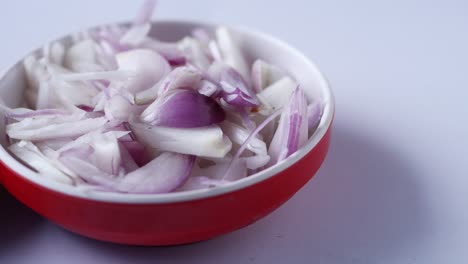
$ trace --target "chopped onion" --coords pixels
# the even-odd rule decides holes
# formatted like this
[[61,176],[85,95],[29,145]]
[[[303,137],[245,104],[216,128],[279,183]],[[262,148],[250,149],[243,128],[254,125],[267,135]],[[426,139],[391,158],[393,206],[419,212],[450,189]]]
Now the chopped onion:
[[185,154],[207,157],[223,157],[231,150],[232,144],[229,138],[223,134],[222,130],[218,126],[214,125],[206,127],[188,128],[175,128],[155,126],[134,122],[130,123],[132,130],[140,142],[147,146],[162,150]]
[[251,56],[245,56],[243,37],[223,26],[212,30],[199,28],[177,41],[166,41],[155,38],[151,21],[155,0],[148,0],[143,5],[131,25],[107,25],[74,35],[65,42],[53,42],[43,46],[42,53],[25,58],[24,65],[27,86],[24,93],[27,108],[11,108],[0,104],[0,112],[5,118],[6,141],[12,153],[42,176],[61,183],[76,186],[77,190],[87,193],[100,192],[139,193],[151,194],[219,187],[252,175],[287,158],[304,145],[307,139],[319,126],[324,106],[317,98],[306,98],[298,83],[283,69]]
[[217,42],[224,62],[228,65],[232,67],[241,74],[244,80],[250,81],[250,76],[247,63],[246,62],[242,52],[239,47],[238,39],[235,38],[227,28],[223,27],[219,27],[216,31]]
[[119,70],[130,71],[135,72],[135,77],[129,80],[129,81],[125,86],[129,92],[138,92],[149,88],[155,84],[170,71],[170,66],[166,60],[157,53],[153,51],[145,49],[136,49],[117,54],[116,58]]
[[252,80],[253,88],[256,93],[260,93],[263,89],[275,82],[281,79],[285,75],[280,69],[268,64],[262,60],[257,60],[252,64],[251,76]]
[[261,110],[266,113],[270,113],[285,106],[288,102],[290,97],[297,85],[298,84],[289,77],[285,77],[267,87],[258,94],[257,95],[259,99],[262,103]]
[[241,107],[255,107],[259,105],[259,102],[255,94],[248,86],[246,82],[240,74],[234,69],[228,66],[221,63],[213,63],[209,69],[209,73],[210,77],[218,81],[222,89],[221,96],[228,104]]
[[30,166],[36,170],[42,175],[49,178],[53,179],[53,180],[67,184],[73,184],[73,180],[67,175],[52,165],[36,146],[32,143],[28,141],[21,141],[14,144],[9,147],[9,150],[29,166]]
[[292,95],[289,103],[281,115],[280,122],[270,145],[268,152],[271,157],[270,164],[272,165],[288,157],[300,148],[304,144],[308,137],[307,102],[304,93],[300,87],[297,87]]
[[181,128],[188,128],[208,126],[222,122],[225,118],[225,114],[224,111],[214,100],[191,89],[175,89],[168,92],[156,100],[149,106],[146,109],[141,116],[142,121],[154,125]]

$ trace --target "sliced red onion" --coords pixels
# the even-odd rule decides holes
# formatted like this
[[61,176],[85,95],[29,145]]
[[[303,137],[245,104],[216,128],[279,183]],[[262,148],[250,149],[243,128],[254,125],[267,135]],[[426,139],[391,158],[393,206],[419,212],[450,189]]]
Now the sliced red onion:
[[[225,28],[218,28],[213,37],[211,31],[199,29],[180,41],[164,42],[150,36],[150,20],[155,1],[147,1],[131,26],[109,25],[74,35],[70,47],[57,42],[45,45],[40,56],[31,56],[23,60],[28,86],[24,93],[28,105],[39,110],[16,109],[0,106],[4,114],[8,143],[23,140],[11,147],[27,162],[31,161],[41,175],[47,173],[58,179],[81,187],[80,191],[96,191],[138,193],[158,193],[216,187],[245,177],[283,160],[302,146],[318,125],[321,117],[322,106],[311,97],[312,104],[308,106],[304,94],[295,81],[278,68],[258,59],[249,67],[242,53],[242,38]],[[192,170],[196,154],[199,164]],[[282,114],[277,128],[277,118]]]
[[[16,139],[29,140],[33,141],[38,140],[44,140],[65,137],[75,137],[99,128],[103,126],[108,121],[104,118],[98,118],[81,120],[62,123],[49,119],[41,119],[40,122],[35,122],[28,119],[24,119],[18,123],[9,124],[6,129],[7,134],[12,138]],[[25,120],[24,126],[17,126]],[[25,122],[31,122],[28,124]]]
[[216,101],[191,89],[176,89],[171,90],[155,101],[141,114],[141,120],[147,123],[154,125],[181,128],[189,128],[207,126],[222,122],[225,118],[224,110],[218,105]]
[[240,116],[245,127],[246,127],[251,131],[255,129],[256,125],[255,123],[250,117],[246,110],[242,108],[237,108],[239,109],[236,109]]
[[243,158],[247,162],[246,164],[249,169],[256,169],[262,167],[267,164],[270,158],[267,152],[267,148],[265,142],[259,138],[258,134],[247,141],[251,133],[252,132],[238,125],[228,121],[224,121],[221,126],[224,132],[235,144],[236,149],[239,149],[246,141],[246,148],[256,155],[252,156]]
[[281,110],[278,110],[272,114],[256,127],[254,131],[253,130],[247,138],[246,138],[244,142],[239,148],[236,152],[229,166],[224,174],[223,178],[227,175],[229,175],[231,168],[232,170],[233,165],[240,157],[251,141],[258,135],[260,131],[264,128],[271,122],[274,120],[282,113]]
[[239,47],[238,39],[235,38],[227,28],[223,27],[219,27],[216,31],[217,42],[219,46],[223,60],[226,64],[230,66],[240,73],[244,80],[248,82],[250,81],[250,73],[249,68],[246,62],[242,52]]
[[140,45],[145,41],[148,34],[150,32],[151,26],[148,22],[143,24],[135,25],[130,28],[120,39],[120,43],[123,45],[135,46],[139,46]]
[[138,140],[146,146],[158,149],[162,151],[168,151],[185,154],[207,157],[223,157],[231,150],[232,144],[228,137],[226,137],[218,126],[214,125],[206,127],[190,128],[176,128],[153,126],[132,121],[130,124],[131,128]]
[[195,160],[194,156],[165,152],[144,166],[126,175],[115,187],[118,191],[134,193],[166,193],[174,190],[183,184],[190,174]]
[[251,72],[251,76],[254,92],[259,93],[265,88],[275,82],[281,79],[285,74],[278,68],[263,61],[258,59],[253,63]]
[[49,59],[51,63],[58,65],[62,65],[64,62],[65,52],[65,48],[63,44],[59,42],[56,41],[52,43],[50,47],[50,57]]
[[70,114],[65,111],[61,109],[44,109],[34,110],[23,108],[17,108],[15,109],[11,109],[7,110],[5,116],[12,119],[19,120],[27,118],[40,117],[48,117],[52,118],[57,116]]
[[9,147],[9,150],[26,164],[33,168],[43,176],[54,180],[60,182],[67,184],[73,184],[73,180],[67,175],[52,165],[51,165],[49,161],[34,144],[28,141],[21,141],[14,144]]
[[120,70],[118,71],[101,71],[93,72],[73,73],[69,73],[59,74],[55,75],[55,78],[65,81],[83,81],[96,80],[119,81],[124,81],[133,78],[137,77],[134,71],[126,70]]
[[197,89],[199,93],[210,97],[215,96],[216,98],[216,95],[219,91],[219,87],[215,84],[211,82],[205,80],[201,80],[203,81],[200,81]]
[[88,39],[80,42],[76,43],[69,48],[66,52],[64,56],[64,66],[74,71],[78,72],[82,72],[86,67],[83,67],[84,64],[88,67],[92,67],[97,70],[103,70],[102,67],[97,64],[96,55],[96,51],[97,45],[92,39]]
[[119,145],[120,149],[120,153],[122,162],[122,166],[125,170],[126,174],[127,173],[131,172],[139,168],[139,166],[136,162],[133,157],[125,146],[121,142]]
[[207,46],[209,45],[210,41],[212,41],[213,37],[211,33],[207,30],[202,28],[196,28],[196,29],[192,31],[192,36],[202,44],[202,45]]
[[187,178],[190,174],[195,159],[193,156],[171,153],[161,153],[161,155],[144,166],[135,170],[120,178],[114,178],[113,176],[101,171],[96,167],[89,163],[77,158],[63,158],[60,160],[64,163],[82,178],[91,183],[95,183],[119,192],[136,193],[164,193],[169,192],[179,187]]
[[173,70],[168,74],[159,82],[155,85],[148,89],[140,92],[136,94],[135,99],[138,104],[142,104],[151,102],[166,92],[173,89],[182,88],[194,88],[198,86],[202,78],[200,72],[192,68],[183,66],[184,67],[178,67]]
[[307,102],[304,93],[300,87],[297,87],[291,96],[289,104],[284,110],[281,116],[279,124],[268,150],[268,154],[271,156],[270,165],[275,164],[291,155],[304,145],[308,137]]
[[122,146],[126,149],[132,158],[136,163],[138,166],[142,166],[149,162],[151,157],[147,154],[145,146],[141,143],[135,140],[133,141],[122,141],[120,142]]
[[192,176],[187,179],[184,184],[177,189],[176,190],[177,192],[190,191],[192,190],[207,189],[215,186],[211,185],[210,184],[211,180],[209,177],[205,176]]
[[136,25],[138,25],[151,22],[151,18],[153,14],[157,1],[155,0],[145,0],[133,22]]
[[211,61],[207,53],[201,43],[195,39],[191,37],[186,37],[180,42],[179,47],[186,55],[187,57],[187,61],[192,65],[193,65],[199,69],[204,70],[208,69],[210,65]]
[[210,77],[218,81],[222,89],[221,96],[228,104],[241,107],[255,107],[259,105],[259,102],[253,91],[249,88],[246,82],[238,72],[232,68],[221,63],[214,63],[210,66],[209,73]]
[[166,60],[157,53],[153,51],[145,49],[136,49],[117,54],[116,59],[120,70],[127,71],[134,71],[136,75],[125,84],[126,89],[131,92],[138,92],[149,88],[155,84],[172,69]]
[[263,90],[257,95],[259,100],[262,102],[261,111],[266,113],[270,113],[285,106],[288,102],[291,95],[297,86],[297,83],[289,77],[285,77],[272,84]]
[[118,94],[116,95],[115,95],[107,101],[104,110],[106,117],[110,120],[127,121],[132,114],[133,112],[133,108],[132,101],[128,100],[125,96]]
[[108,133],[102,134],[95,134],[94,137],[90,143],[94,150],[93,155],[89,156],[93,164],[102,171],[112,175],[118,175],[118,171],[121,165],[121,160],[120,149],[118,141],[116,136],[112,134]]
[[178,88],[188,88],[197,87],[199,82],[202,80],[202,76],[199,71],[190,67],[178,67],[168,74],[166,78],[162,82],[158,90],[158,94],[159,96],[170,90]]
[[45,65],[40,63],[36,57],[32,55],[27,57],[26,57],[23,62],[24,68],[25,70],[28,83],[29,89],[37,89],[39,86],[41,82],[47,81],[50,77]]
[[175,66],[180,66],[186,64],[186,57],[182,51],[181,51],[176,43],[163,42],[155,39],[148,38],[139,45],[143,48],[152,50],[156,52],[162,56],[168,61],[170,65]]

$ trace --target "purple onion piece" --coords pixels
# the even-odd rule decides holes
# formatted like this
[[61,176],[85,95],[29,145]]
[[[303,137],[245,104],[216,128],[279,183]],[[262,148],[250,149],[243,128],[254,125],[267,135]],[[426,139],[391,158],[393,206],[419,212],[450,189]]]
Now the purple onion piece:
[[232,143],[227,136],[225,136],[220,128],[215,125],[205,127],[187,128],[175,128],[158,126],[154,126],[137,122],[131,120],[130,124],[133,132],[141,143],[150,148],[154,148],[163,151],[168,151],[205,157],[220,158],[224,157],[232,148]]
[[187,61],[185,54],[178,48],[177,44],[173,43],[165,42],[154,39],[148,38],[139,46],[142,48],[153,50],[159,54],[167,60],[171,66],[178,66],[185,65]]
[[255,107],[261,105],[257,98],[254,92],[248,87],[247,83],[239,73],[235,69],[221,63],[213,63],[208,71],[209,78],[213,80],[218,82],[221,88],[221,92],[220,94],[224,101],[231,105],[241,107]]
[[303,90],[298,86],[294,91],[287,106],[281,115],[280,121],[269,148],[268,153],[271,157],[269,165],[273,165],[288,157],[304,145],[308,137],[307,101],[304,94]]
[[188,128],[208,126],[222,122],[225,118],[225,112],[216,101],[191,89],[175,89],[168,92],[159,98],[144,111],[141,116],[141,120],[147,123],[154,125],[179,128]]
[[124,192],[135,193],[165,193],[173,191],[184,183],[190,174],[195,160],[195,156],[165,152],[144,166],[128,174],[119,182],[115,186],[116,190]]
[[177,188],[184,183],[190,174],[195,160],[194,156],[165,152],[144,166],[136,169],[122,177],[116,177],[99,169],[99,168],[88,162],[78,158],[72,157],[63,157],[59,160],[80,177],[89,183],[96,184],[115,191],[129,193],[167,193]]

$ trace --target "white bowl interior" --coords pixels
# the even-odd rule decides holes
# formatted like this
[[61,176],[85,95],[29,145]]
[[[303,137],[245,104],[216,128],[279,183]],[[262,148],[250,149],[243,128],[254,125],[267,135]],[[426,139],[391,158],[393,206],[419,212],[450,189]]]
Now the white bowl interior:
[[[304,147],[279,164],[256,174],[224,186],[203,190],[164,194],[130,194],[84,191],[72,186],[65,185],[42,177],[22,164],[7,152],[4,116],[0,114],[0,159],[9,167],[27,179],[43,186],[67,194],[88,199],[112,202],[135,203],[164,203],[197,199],[208,197],[240,189],[251,185],[266,179],[285,169],[301,158],[311,150],[323,136],[331,124],[334,108],[334,100],[328,84],[323,75],[314,64],[307,59],[304,55],[283,42],[265,34],[248,29],[233,27],[229,27],[239,40],[239,43],[250,64],[255,59],[260,58],[287,71],[299,82],[309,99],[320,100],[324,106],[322,118],[316,131]],[[21,60],[9,70],[0,81],[0,98],[8,107],[18,107],[24,103],[23,92],[27,84]],[[201,27],[212,29],[213,25],[191,22],[169,21],[158,21],[153,24],[152,35],[164,41],[176,41],[191,33],[194,28]],[[69,43],[70,37],[65,37],[59,40],[65,43]],[[38,54],[42,53],[40,49],[32,52]]]

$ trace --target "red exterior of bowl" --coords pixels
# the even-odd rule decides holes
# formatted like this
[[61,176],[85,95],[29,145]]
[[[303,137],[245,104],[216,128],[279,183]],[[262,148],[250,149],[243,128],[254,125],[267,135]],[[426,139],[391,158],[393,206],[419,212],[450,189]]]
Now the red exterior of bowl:
[[325,135],[313,149],[300,160],[285,170],[254,185],[229,193],[202,199],[183,202],[156,204],[137,204],[111,203],[89,200],[67,195],[45,188],[34,183],[17,174],[1,163],[0,172],[2,182],[6,189],[22,202],[40,214],[59,225],[67,229],[82,235],[100,240],[118,243],[138,245],[172,245],[190,243],[208,239],[227,233],[251,224],[270,213],[284,203],[312,178],[322,163],[328,150],[331,131],[330,127]]

